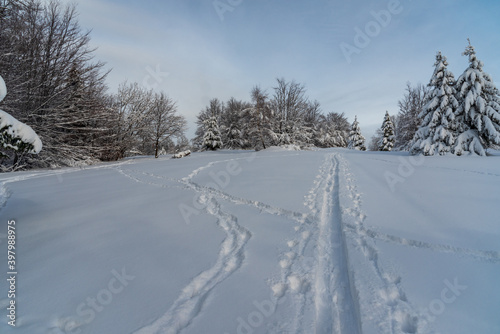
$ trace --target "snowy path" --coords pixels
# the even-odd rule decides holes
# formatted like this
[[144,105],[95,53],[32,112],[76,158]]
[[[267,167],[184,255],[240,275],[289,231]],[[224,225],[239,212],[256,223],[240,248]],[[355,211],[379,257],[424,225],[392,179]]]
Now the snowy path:
[[314,300],[316,311],[316,333],[350,333],[354,334],[361,333],[361,326],[359,316],[359,308],[355,289],[351,277],[342,220],[339,198],[339,167],[336,155],[329,155],[322,167],[319,190],[313,211],[317,216],[319,227],[317,245],[317,253],[318,261],[316,271],[316,280],[314,284]]

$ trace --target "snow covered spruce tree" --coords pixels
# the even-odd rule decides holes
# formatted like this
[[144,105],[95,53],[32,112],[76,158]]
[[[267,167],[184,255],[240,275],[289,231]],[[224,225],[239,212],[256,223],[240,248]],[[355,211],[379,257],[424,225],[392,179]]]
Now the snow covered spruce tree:
[[205,122],[205,132],[203,138],[203,148],[206,150],[210,150],[214,151],[218,149],[222,148],[222,144],[221,135],[218,127],[217,120],[215,116],[210,116]]
[[357,116],[356,116],[354,121],[352,124],[348,142],[348,148],[351,149],[364,151],[366,150],[365,143],[365,138],[362,136],[358,121],[357,120]]
[[455,82],[453,73],[447,69],[448,63],[446,58],[439,51],[436,56],[435,69],[429,85],[428,101],[419,115],[422,122],[413,139],[412,146],[410,150],[411,154],[423,154],[427,156],[431,156],[436,154],[443,155],[451,151],[455,140],[454,130],[456,129],[455,118],[455,113],[458,107],[458,102],[456,98]]
[[[2,110],[0,110],[0,145],[1,149],[0,154],[0,166],[2,171],[14,170],[18,168],[19,157],[26,153],[38,154],[42,148],[42,143],[39,137],[31,127],[21,122]],[[2,77],[0,75],[0,103],[5,98],[7,91],[5,83]],[[9,154],[9,151],[13,151],[13,154]],[[9,163],[4,164],[5,159]]]
[[485,156],[486,154],[485,148],[489,147],[493,144],[500,145],[500,102],[499,91],[495,86],[492,79],[487,73],[483,72],[484,63],[477,59],[475,49],[470,43],[463,54],[469,57],[469,66],[465,71],[458,79],[456,84],[457,90],[457,99],[459,102],[459,107],[457,111],[458,135],[454,149],[455,155],[462,155],[467,153]]
[[392,121],[388,112],[387,110],[386,112],[383,123],[381,127],[381,130],[383,134],[382,138],[380,139],[379,146],[379,150],[382,151],[391,151],[394,146],[395,140],[394,129],[394,125]]

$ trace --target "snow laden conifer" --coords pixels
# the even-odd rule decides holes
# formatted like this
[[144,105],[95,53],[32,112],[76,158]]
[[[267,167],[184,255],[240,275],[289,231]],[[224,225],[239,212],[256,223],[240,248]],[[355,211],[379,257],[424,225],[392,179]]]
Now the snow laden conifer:
[[[29,153],[38,154],[42,148],[42,143],[39,137],[31,127],[21,122],[2,110],[0,110],[0,147],[3,151],[0,151],[0,160],[11,157],[7,154],[6,150],[14,151],[13,165],[15,169],[18,162],[19,156],[25,153]],[[0,75],[0,102],[5,98],[7,91],[5,83],[2,77]]]
[[365,138],[362,136],[358,121],[357,120],[357,116],[356,116],[354,121],[352,124],[350,133],[348,141],[348,148],[351,149],[364,151],[366,150],[365,143]]
[[470,41],[463,55],[469,57],[469,66],[465,71],[458,79],[456,84],[457,90],[457,98],[459,105],[456,116],[458,125],[457,127],[458,135],[454,149],[455,155],[471,154],[486,155],[485,149],[493,144],[500,145],[500,101],[499,92],[490,76],[483,71],[483,63],[477,59],[475,50]]
[[206,150],[210,150],[214,151],[218,149],[222,148],[222,144],[221,135],[218,127],[217,120],[215,116],[211,116],[204,122],[205,128],[205,132],[203,138],[203,148]]
[[379,145],[379,150],[382,151],[390,151],[393,149],[395,141],[395,136],[394,131],[395,133],[394,125],[392,121],[388,112],[387,110],[386,112],[383,123],[381,127],[381,130],[383,135],[380,140]]
[[455,141],[454,131],[456,130],[455,117],[455,113],[459,105],[456,97],[455,82],[453,73],[447,69],[448,63],[446,58],[439,51],[436,56],[435,69],[429,85],[428,101],[419,115],[422,122],[413,139],[413,142],[410,150],[411,154],[422,154],[428,156],[432,156],[437,154],[442,155],[452,151],[452,147]]

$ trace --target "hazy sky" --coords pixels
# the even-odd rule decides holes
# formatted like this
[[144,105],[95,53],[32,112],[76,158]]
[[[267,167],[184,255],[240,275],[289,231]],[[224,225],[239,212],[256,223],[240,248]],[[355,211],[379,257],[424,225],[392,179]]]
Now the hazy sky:
[[485,63],[485,69],[499,86],[500,79],[500,1],[440,0],[402,0],[398,1],[342,0],[145,0],[141,1],[95,0],[77,0],[81,27],[91,29],[92,45],[97,47],[96,58],[105,62],[112,70],[107,79],[112,93],[124,80],[133,81],[166,93],[178,102],[179,111],[189,119],[188,137],[193,137],[195,116],[214,97],[226,100],[232,97],[249,101],[249,91],[257,84],[271,93],[277,77],[302,83],[307,87],[309,98],[320,101],[323,112],[345,112],[351,123],[357,114],[363,134],[368,139],[381,124],[386,110],[392,115],[398,112],[397,101],[403,96],[406,82],[427,84],[432,74],[436,51],[442,51],[448,58],[452,72],[458,77],[467,67],[467,58],[461,55],[470,37],[480,59]]

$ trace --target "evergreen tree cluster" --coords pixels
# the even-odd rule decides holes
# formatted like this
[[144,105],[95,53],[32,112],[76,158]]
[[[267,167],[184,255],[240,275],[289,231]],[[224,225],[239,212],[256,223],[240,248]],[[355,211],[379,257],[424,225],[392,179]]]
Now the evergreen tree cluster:
[[277,86],[273,88],[273,95],[271,96],[264,90],[259,87],[255,87],[251,90],[249,102],[241,101],[232,98],[225,103],[216,98],[212,99],[207,107],[198,114],[196,136],[193,140],[193,148],[201,150],[212,150],[220,148],[231,149],[264,149],[270,146],[295,145],[302,147],[347,147],[349,130],[349,124],[345,115],[332,112],[325,115],[321,113],[320,104],[316,101],[310,101],[306,95],[305,87],[293,81],[289,82],[283,79],[277,79]]
[[485,156],[486,149],[494,145],[500,145],[500,95],[490,76],[482,70],[484,65],[477,57],[475,50],[470,41],[463,55],[469,57],[469,66],[455,82],[453,74],[447,69],[448,64],[446,58],[439,51],[436,57],[435,69],[429,85],[429,93],[426,104],[419,116],[421,123],[413,139],[411,149],[411,154],[436,155],[443,155],[449,153],[457,155],[471,154]]

